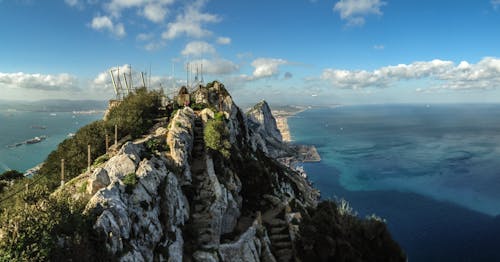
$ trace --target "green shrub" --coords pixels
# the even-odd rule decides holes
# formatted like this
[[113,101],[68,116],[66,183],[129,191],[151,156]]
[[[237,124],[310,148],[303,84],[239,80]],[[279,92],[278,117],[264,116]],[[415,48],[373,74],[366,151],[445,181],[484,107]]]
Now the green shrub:
[[[50,195],[46,187],[32,187],[26,195],[34,195],[30,199],[37,198],[43,195],[44,197],[35,202],[20,202],[0,215],[0,227],[3,231],[0,235],[0,261],[89,261],[96,257],[106,259],[107,255],[103,244],[92,228],[92,223],[94,219],[84,214],[85,202],[75,201],[69,196],[58,196]],[[59,239],[64,239],[64,246],[58,246]]]
[[120,134],[130,134],[133,138],[137,138],[149,129],[154,124],[153,120],[158,116],[161,103],[161,97],[159,92],[155,91],[149,91],[145,88],[140,88],[135,92],[126,97],[120,104],[112,109],[109,114],[108,121],[111,126],[118,125]]
[[93,164],[94,165],[96,166],[101,164],[109,160],[110,158],[108,154],[103,154],[105,155],[102,155],[95,160]]
[[204,140],[207,147],[212,150],[216,151],[220,153],[227,159],[230,157],[230,153],[231,145],[229,141],[229,132],[224,122],[220,119],[215,118],[208,121],[205,127],[204,132]]
[[167,146],[166,142],[162,142],[160,139],[156,138],[153,139],[149,140],[148,140],[145,145],[147,149],[151,152],[155,153],[156,152],[168,151],[170,150],[168,144]]
[[124,177],[123,182],[125,185],[125,191],[130,194],[132,193],[138,181],[137,177],[135,173],[129,173]]
[[222,112],[216,112],[214,115],[214,119],[218,121],[224,121],[225,119],[225,114]]
[[199,111],[204,109],[208,107],[209,106],[205,103],[192,103],[191,106],[192,109],[196,111]]
[[297,241],[296,245],[298,253],[298,257],[303,261],[406,261],[406,256],[403,251],[399,246],[392,238],[385,224],[378,220],[373,219],[363,220],[356,216],[345,200],[338,204],[344,207],[339,207],[335,202],[329,201],[321,201],[315,209],[310,208],[304,215],[300,227],[300,236]]
[[85,193],[88,185],[88,181],[85,181],[85,183],[84,181],[78,189],[78,193],[82,193],[81,194]]
[[23,173],[20,172],[16,170],[8,170],[1,174],[0,175],[0,180],[10,181],[13,180],[17,179],[22,178],[24,177]]

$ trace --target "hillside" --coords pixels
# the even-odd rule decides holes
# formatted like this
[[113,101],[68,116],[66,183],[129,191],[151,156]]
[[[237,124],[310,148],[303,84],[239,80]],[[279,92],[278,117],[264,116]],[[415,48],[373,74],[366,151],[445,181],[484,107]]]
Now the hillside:
[[34,185],[18,198],[14,208],[5,208],[2,213],[0,235],[0,256],[3,260],[144,261],[400,261],[406,261],[404,253],[392,239],[382,220],[376,217],[360,220],[345,202],[319,202],[319,194],[306,179],[289,167],[277,161],[276,157],[292,157],[297,153],[283,143],[268,105],[263,101],[246,114],[235,104],[222,83],[214,82],[198,88],[188,95],[181,93],[167,109],[156,110],[159,106],[157,94],[150,96],[146,93],[128,98],[110,111],[108,120],[94,123],[95,136],[82,134],[75,139],[94,139],[102,147],[104,133],[112,133],[111,126],[118,125],[120,130],[120,142],[108,149],[100,148],[91,157],[95,159],[89,171],[83,171],[78,159],[86,159],[86,155],[70,146],[85,148],[85,143],[68,140],[66,150],[75,150],[74,176],[62,186],[57,186],[59,157],[65,156],[62,151],[51,154],[37,179],[43,182],[42,186]]

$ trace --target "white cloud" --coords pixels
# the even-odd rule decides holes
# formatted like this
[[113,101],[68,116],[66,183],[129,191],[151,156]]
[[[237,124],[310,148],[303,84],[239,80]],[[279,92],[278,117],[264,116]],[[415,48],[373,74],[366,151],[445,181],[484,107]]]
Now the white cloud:
[[143,12],[144,16],[149,20],[156,23],[161,23],[165,18],[167,14],[167,8],[158,3],[151,3],[153,4],[148,4],[144,7]]
[[31,74],[20,72],[16,73],[0,73],[0,86],[11,88],[35,89],[38,90],[53,91],[78,90],[78,81],[76,77],[69,74],[64,73],[55,75],[47,74]]
[[181,54],[185,56],[200,56],[206,54],[215,54],[216,52],[215,48],[213,46],[206,42],[202,41],[193,41],[189,43],[188,43],[182,51]]
[[201,65],[203,65],[203,73],[215,75],[225,75],[234,73],[238,71],[239,70],[239,66],[231,61],[224,59],[219,58],[211,60],[203,59],[192,61],[190,63],[193,69],[194,68],[198,67],[201,71]]
[[116,18],[121,17],[123,11],[129,9],[135,9],[139,11],[143,16],[153,22],[157,23],[162,22],[165,17],[168,13],[168,7],[176,1],[174,0],[112,0],[104,3],[104,7],[107,12]]
[[124,26],[122,23],[114,24],[111,19],[107,16],[96,16],[98,17],[94,17],[90,25],[92,28],[98,31],[108,31],[118,38],[124,37],[126,34]]
[[218,37],[217,39],[217,43],[223,45],[227,45],[231,44],[231,38],[227,37]]
[[286,60],[274,58],[259,58],[254,60],[251,64],[254,68],[253,75],[255,78],[259,78],[270,77],[278,74],[279,72],[279,66],[282,65],[289,63]]
[[195,2],[185,7],[184,12],[176,17],[175,21],[168,23],[167,30],[162,33],[162,38],[170,40],[178,37],[184,35],[189,37],[200,38],[206,37],[212,35],[212,32],[204,28],[204,25],[210,23],[216,23],[220,21],[220,18],[216,15],[208,13],[204,13],[201,11],[205,4],[207,0],[196,0]]
[[[490,57],[486,57],[474,65],[462,60],[457,66],[452,61],[434,60],[430,61],[416,62],[409,64],[402,64],[394,66],[387,66],[372,71],[358,70],[349,70],[325,69],[320,78],[330,83],[333,87],[338,88],[359,89],[361,88],[374,87],[384,88],[389,87],[400,81],[409,81],[425,79],[438,83],[428,88],[437,89],[466,90],[467,89],[491,89],[500,87],[500,59]],[[419,92],[427,91],[425,88],[420,88]]]
[[[144,49],[149,50],[155,50],[163,48],[166,45],[167,41],[182,37],[199,39],[212,36],[213,32],[207,28],[208,25],[220,22],[221,18],[217,15],[204,11],[205,5],[209,0],[193,0],[189,1],[169,0],[64,0],[68,6],[77,7],[81,10],[88,6],[92,6],[92,9],[97,9],[97,14],[91,21],[88,26],[95,30],[110,32],[114,37],[121,38],[127,35],[127,31],[139,31],[136,36],[137,41],[142,43]],[[231,44],[231,38],[227,37],[220,37],[216,39],[218,44]],[[159,32],[154,34],[150,32]]]
[[385,48],[385,46],[383,45],[375,45],[374,44],[373,49],[378,50],[384,50]]
[[365,22],[365,16],[372,14],[378,15],[382,15],[381,7],[387,4],[379,0],[341,0],[335,4],[333,10],[340,13],[341,19],[347,21],[348,25],[363,25]]
[[[279,75],[279,68],[281,65],[290,64],[287,60],[276,58],[256,58],[251,64],[254,69],[252,75],[243,74],[232,77],[228,79],[231,83],[235,83],[235,85],[242,85],[248,82],[255,81],[261,79],[273,77]],[[285,79],[288,79],[292,77],[291,73],[287,72],[284,76]]]

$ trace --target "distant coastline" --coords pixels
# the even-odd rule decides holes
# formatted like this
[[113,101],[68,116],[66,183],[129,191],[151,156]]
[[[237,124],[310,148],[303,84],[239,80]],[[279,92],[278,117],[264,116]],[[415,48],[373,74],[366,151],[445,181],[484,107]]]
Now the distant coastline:
[[[293,141],[288,123],[288,118],[296,115],[309,109],[310,107],[289,106],[284,109],[273,110],[273,114],[276,120],[277,126],[282,136],[284,142],[289,144]],[[318,152],[314,145],[289,145],[297,151],[297,157],[289,161],[296,162],[294,161],[303,162],[321,162],[321,157]]]
[[276,120],[277,126],[282,136],[284,142],[285,142],[289,143],[293,141],[291,135],[288,124],[288,118],[292,116],[294,116],[308,109],[307,107],[303,107],[295,106],[293,107],[281,108],[273,110],[272,109],[272,113]]

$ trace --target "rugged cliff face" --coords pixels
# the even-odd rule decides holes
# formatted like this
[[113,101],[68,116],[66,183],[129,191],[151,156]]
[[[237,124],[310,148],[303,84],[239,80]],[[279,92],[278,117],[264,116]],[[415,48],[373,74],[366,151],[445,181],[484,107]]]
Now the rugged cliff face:
[[[158,126],[143,138],[127,142],[108,154],[110,159],[93,167],[90,174],[82,174],[71,183],[73,188],[85,187],[85,192],[73,194],[74,198],[89,199],[84,212],[94,217],[93,228],[101,238],[106,250],[113,257],[121,261],[287,261],[296,260],[304,249],[300,247],[300,221],[315,209],[320,193],[313,188],[307,180],[288,167],[276,161],[275,157],[289,154],[290,150],[282,141],[276,123],[266,102],[261,102],[246,115],[234,104],[231,97],[222,84],[216,82],[206,87],[200,87],[191,94],[192,106],[177,110],[170,120],[168,126]],[[228,145],[229,155],[217,149],[217,145]],[[214,133],[216,146],[207,143],[214,143]]]
[[[266,139],[270,133],[277,144],[282,137],[277,132],[275,121],[265,102],[260,105],[262,118],[251,120],[233,103],[232,99],[222,85],[217,84],[208,88],[201,88],[192,94],[196,103],[206,105],[206,110],[194,111],[188,107],[178,110],[172,118],[167,127],[160,127],[141,139],[125,143],[109,160],[94,168],[90,177],[78,181],[87,184],[87,193],[90,197],[85,211],[97,217],[93,227],[102,236],[107,250],[122,261],[150,261],[154,260],[189,261],[268,261],[286,260],[294,256],[293,235],[298,228],[287,221],[286,216],[315,206],[319,195],[306,180],[287,167],[283,166],[267,155],[269,146],[261,147],[255,145],[255,140]],[[217,114],[225,116],[223,122],[229,134],[228,139],[231,145],[229,158],[207,147],[204,140],[204,128]],[[259,113],[256,109],[253,113],[258,117]]]
[[267,102],[263,100],[257,104],[246,113],[247,117],[246,122],[250,132],[250,144],[254,150],[260,150],[270,157],[272,158],[289,157],[297,154],[294,150],[285,144],[283,142],[281,134],[277,126],[276,121]]

